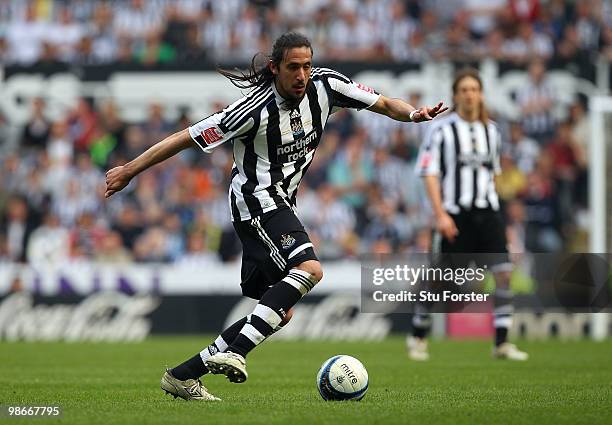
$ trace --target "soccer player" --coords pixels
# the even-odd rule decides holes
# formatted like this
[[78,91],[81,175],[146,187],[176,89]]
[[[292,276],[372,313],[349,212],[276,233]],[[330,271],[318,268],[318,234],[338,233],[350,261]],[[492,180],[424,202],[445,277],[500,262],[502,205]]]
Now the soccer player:
[[234,158],[229,196],[232,220],[243,247],[241,278],[242,294],[260,300],[253,312],[224,330],[208,347],[162,375],[161,387],[167,392],[187,400],[219,400],[202,386],[199,378],[207,373],[224,374],[232,382],[243,382],[247,379],[246,358],[247,354],[290,320],[292,307],[322,279],[323,273],[309,237],[296,214],[296,197],[298,186],[312,159],[330,115],[342,108],[367,109],[399,121],[410,122],[428,121],[447,109],[441,102],[434,107],[416,108],[401,100],[385,97],[333,70],[312,66],[313,51],[309,39],[297,33],[286,33],[277,39],[265,66],[258,68],[254,56],[249,72],[241,75],[222,70],[218,71],[241,89],[253,89],[245,96],[218,112],[159,142],[132,161],[108,171],[106,197],[120,191],[139,173],[195,144],[207,153],[223,143],[232,141]]
[[[423,178],[436,221],[436,231],[432,244],[432,253],[496,253],[488,256],[487,265],[493,273],[496,283],[494,316],[495,342],[493,353],[494,357],[515,360],[527,360],[528,355],[507,341],[508,330],[512,322],[512,293],[509,286],[512,265],[508,255],[504,221],[499,210],[500,205],[494,182],[494,175],[500,173],[501,138],[496,124],[490,120],[484,101],[482,82],[476,70],[466,69],[457,73],[452,86],[454,107],[451,114],[432,123],[421,146],[417,164],[417,171]],[[429,355],[425,338],[429,329],[431,319],[424,306],[418,305],[413,318],[413,334],[407,341],[409,355],[412,360],[427,360]],[[477,263],[482,262],[482,255],[475,255],[473,260]]]

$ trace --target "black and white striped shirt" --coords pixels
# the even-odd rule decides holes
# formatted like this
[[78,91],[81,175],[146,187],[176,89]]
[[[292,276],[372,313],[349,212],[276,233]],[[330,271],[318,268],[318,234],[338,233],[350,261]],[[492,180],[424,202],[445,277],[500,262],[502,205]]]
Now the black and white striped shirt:
[[310,81],[307,86],[305,96],[295,109],[288,110],[284,105],[285,99],[281,97],[273,83],[255,89],[223,110],[212,115],[189,127],[189,132],[194,141],[206,152],[211,152],[214,148],[227,141],[233,141],[234,165],[232,171],[229,196],[232,221],[249,220],[281,206],[295,208],[298,185],[311,162],[329,116],[341,108],[367,109],[378,100],[379,95],[370,88],[354,82],[342,74],[327,68],[312,68]]
[[499,199],[495,188],[494,175],[501,172],[500,162],[501,138],[496,123],[489,121],[486,125],[479,121],[469,122],[462,119],[457,113],[453,112],[448,116],[433,122],[427,132],[418,157],[416,172],[422,176],[431,175],[440,177],[443,207],[451,214],[458,214],[461,210],[480,209],[499,210]]

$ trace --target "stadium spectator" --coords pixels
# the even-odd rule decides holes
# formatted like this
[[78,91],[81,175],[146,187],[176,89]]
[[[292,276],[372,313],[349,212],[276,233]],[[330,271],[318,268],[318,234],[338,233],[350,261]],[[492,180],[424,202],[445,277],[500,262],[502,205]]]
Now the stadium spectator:
[[414,234],[416,229],[413,229],[410,222],[404,216],[398,212],[396,203],[393,200],[385,199],[373,207],[374,212],[369,223],[363,232],[364,252],[370,252],[372,246],[377,243],[384,241],[392,248],[392,252],[398,252],[402,241],[409,241]]
[[[74,139],[70,137],[68,125],[65,120],[60,120],[52,123],[50,135],[46,151],[50,164],[50,169],[59,173],[63,173],[71,164],[74,154]],[[62,190],[58,186],[57,190]]]
[[507,6],[507,0],[466,0],[463,4],[464,9],[467,13],[469,17],[469,29],[475,38],[480,39],[484,37],[484,35],[493,29],[495,25],[497,16],[503,8]]
[[445,50],[443,56],[451,61],[460,62],[466,62],[470,60],[474,53],[474,44],[469,35],[469,30],[467,24],[467,15],[458,13],[453,21],[446,30],[445,37]]
[[85,29],[82,23],[75,22],[71,8],[67,5],[59,8],[58,17],[50,24],[45,38],[53,45],[57,52],[58,58],[64,62],[70,62],[76,59],[77,47],[85,35]]
[[148,116],[146,120],[141,126],[142,130],[146,133],[146,137],[149,143],[153,143],[152,140],[160,140],[164,138],[173,131],[173,123],[169,122],[164,116],[165,112],[163,105],[159,102],[153,102],[149,105],[148,112]]
[[324,185],[319,188],[316,195],[311,192],[310,205],[308,199],[303,202],[304,206],[303,210],[310,210],[312,215],[308,218],[304,217],[304,224],[315,236],[318,241],[317,252],[321,259],[334,260],[357,254],[359,248],[356,243],[358,239],[354,232],[356,220],[353,210],[345,203],[341,201],[335,188],[329,185]]
[[328,168],[328,179],[331,184],[342,201],[350,206],[355,212],[358,225],[360,229],[364,223],[366,201],[365,190],[372,181],[374,177],[374,169],[372,159],[366,150],[366,141],[364,132],[358,132],[348,139],[344,149],[338,153]]
[[541,151],[537,142],[529,137],[525,136],[521,124],[513,121],[510,125],[508,143],[504,144],[504,150],[510,157],[520,171],[526,175],[532,172],[535,166]]
[[9,260],[16,262],[25,262],[27,258],[26,256],[29,239],[32,233],[39,223],[39,219],[33,210],[32,211],[23,197],[15,195],[7,200],[6,210],[4,214],[0,216],[0,234],[6,235],[6,250]]
[[430,9],[425,9],[421,15],[420,20],[420,28],[416,30],[424,37],[423,48],[427,57],[439,60],[443,59],[445,51],[445,37],[443,29],[444,25],[440,21],[439,17]]
[[94,39],[88,35],[84,35],[75,45],[74,54],[72,58],[73,62],[84,65],[97,65],[103,62],[99,59],[94,48]]
[[243,9],[240,17],[235,23],[232,30],[232,38],[231,53],[232,57],[241,62],[247,62],[253,57],[253,52],[262,51],[258,42],[262,34],[263,29],[263,25],[261,21],[258,17],[257,10],[252,5],[246,5]]
[[572,222],[573,212],[576,203],[574,197],[576,193],[576,183],[582,174],[584,159],[584,153],[579,145],[572,137],[572,129],[569,122],[563,122],[557,127],[555,136],[550,144],[548,145],[546,154],[551,158],[554,174],[557,184],[557,191],[560,204],[560,213],[562,222],[568,224]]
[[129,0],[129,1],[117,3],[114,7],[114,15],[113,24],[114,30],[118,37],[124,37],[139,44],[143,43],[147,38],[156,34],[161,34],[163,26],[163,11],[156,7],[155,2],[147,2],[143,0]]
[[32,232],[27,245],[27,261],[33,264],[56,263],[61,263],[67,261],[70,257],[70,234],[68,230],[62,226],[58,217],[52,213],[47,213],[44,218],[42,225],[38,227]]
[[93,102],[91,99],[79,98],[76,104],[70,113],[68,117],[69,134],[74,139],[74,149],[78,151],[84,151],[88,150],[96,131],[97,118],[96,111],[93,107]]
[[187,63],[194,62],[204,62],[208,60],[208,55],[201,42],[201,39],[197,25],[195,23],[191,23],[186,25],[181,39],[179,44],[175,45],[177,49],[176,58],[179,62]]
[[392,1],[390,22],[384,28],[383,40],[387,40],[389,53],[392,58],[397,61],[406,61],[415,59],[414,54],[411,50],[411,39],[412,41],[416,30],[416,23],[407,15],[405,3],[398,1]]
[[136,62],[147,66],[151,66],[173,62],[176,56],[176,51],[173,46],[163,40],[160,33],[151,31],[144,37],[144,43],[140,44],[134,51],[134,58]]
[[144,226],[142,220],[142,215],[138,209],[130,202],[124,204],[120,211],[118,213],[112,225],[112,229],[121,235],[127,249],[132,251],[138,238],[144,231]]
[[34,2],[28,2],[24,18],[13,17],[8,24],[6,30],[6,38],[8,46],[8,61],[14,63],[25,65],[32,64],[38,60],[42,52],[42,42],[48,37],[48,24],[37,16]]
[[50,128],[50,123],[45,114],[46,103],[43,98],[36,97],[32,99],[32,109],[30,117],[24,126],[21,138],[21,145],[26,148],[31,147],[37,149],[42,149],[46,147],[49,138]]
[[525,246],[528,252],[559,252],[563,246],[563,241],[561,235],[561,217],[559,213],[559,204],[553,177],[554,172],[551,159],[546,156],[541,156],[533,173],[528,176],[527,189],[523,197],[525,208],[526,235]]
[[581,49],[591,51],[597,51],[601,46],[603,24],[602,19],[602,11],[601,2],[592,0],[577,0],[575,4],[575,18],[574,22],[578,36],[579,44]]
[[554,52],[554,46],[547,34],[536,32],[533,25],[526,22],[520,22],[515,36],[509,39],[503,44],[502,49],[505,58],[518,64],[524,64],[529,60],[533,58],[549,59]]
[[572,61],[583,54],[583,52],[580,46],[579,36],[575,25],[568,25],[563,29],[563,33],[560,40],[557,44],[556,49],[556,54],[559,59],[566,62]]
[[381,59],[380,51],[377,48],[380,35],[376,27],[368,21],[360,17],[355,10],[348,8],[343,8],[338,19],[333,22],[330,31],[330,38],[335,42],[329,45],[328,55],[338,60],[363,60],[376,61]]
[[160,227],[149,227],[136,241],[134,248],[134,253],[136,261],[146,263],[162,263],[169,262],[171,258],[169,253],[167,244],[168,242],[166,232]]
[[517,98],[518,104],[521,110],[521,123],[526,134],[530,137],[532,137],[541,144],[545,144],[552,135],[555,124],[555,119],[553,115],[553,106],[555,102],[555,93],[554,89],[547,78],[545,63],[539,59],[535,59],[529,64],[528,73],[528,82],[517,92]]
[[[330,56],[329,51],[330,30],[333,19],[333,14],[331,8],[327,6],[320,6],[314,14],[312,19],[303,24],[297,25],[296,28],[305,33],[309,33],[314,44],[319,46],[317,50],[322,58],[326,58]],[[281,2],[285,5],[290,2]],[[281,27],[281,31],[286,28]]]
[[95,261],[102,263],[121,264],[132,263],[132,253],[124,246],[121,234],[115,231],[108,231],[102,238],[94,256]]
[[541,12],[541,6],[539,0],[508,0],[508,6],[513,18],[517,21],[525,21],[531,23],[536,22],[540,16]]
[[177,262],[177,265],[197,268],[199,269],[203,266],[217,263],[219,261],[216,255],[208,250],[206,243],[206,239],[205,234],[198,232],[192,232],[187,235],[187,244],[186,251]]
[[113,31],[112,23],[114,18],[113,9],[109,3],[98,3],[94,9],[89,27],[89,34],[92,38],[92,54],[99,63],[107,63],[112,62],[118,57],[118,45],[119,35]]

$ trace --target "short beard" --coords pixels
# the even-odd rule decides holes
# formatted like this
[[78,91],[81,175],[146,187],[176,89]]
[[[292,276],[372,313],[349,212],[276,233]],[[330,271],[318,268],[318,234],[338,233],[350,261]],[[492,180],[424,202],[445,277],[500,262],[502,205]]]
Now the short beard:
[[[285,99],[281,104],[281,108],[284,110],[290,110],[297,109],[299,105],[303,99],[306,95],[306,91],[305,89],[304,95],[298,98]],[[307,89],[311,83],[310,79],[306,85],[306,89]]]
[[289,111],[295,109],[297,109],[302,99],[302,98],[298,99],[287,99],[282,102],[280,106],[283,110],[287,110]]

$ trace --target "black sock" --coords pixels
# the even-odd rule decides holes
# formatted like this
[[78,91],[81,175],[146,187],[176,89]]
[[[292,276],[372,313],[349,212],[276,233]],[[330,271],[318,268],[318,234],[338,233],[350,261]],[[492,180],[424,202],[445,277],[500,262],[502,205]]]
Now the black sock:
[[507,341],[508,328],[504,327],[498,327],[496,328],[495,329],[495,346],[499,346]]
[[414,337],[422,339],[426,338],[428,333],[431,326],[431,315],[427,311],[426,307],[420,304],[416,304],[415,311],[412,317],[413,335]]
[[[260,300],[259,304],[273,310],[278,316],[277,324],[284,318],[286,314],[302,297],[302,293],[292,285],[283,280],[266,291]],[[259,336],[258,342],[255,342],[246,335],[244,330],[239,333],[230,345],[227,350],[233,352],[240,354],[244,357],[262,341],[274,332],[276,325],[273,326],[257,314],[257,306],[248,322]]]
[[177,366],[171,370],[171,374],[176,378],[180,380],[197,379],[208,372],[201,358],[199,352],[196,355]]
[[428,328],[420,327],[414,327],[413,330],[413,336],[417,338],[423,339],[427,337],[428,332]]
[[[228,348],[227,351],[236,353],[246,357],[248,353],[254,349],[257,345],[246,336],[240,332],[236,337],[232,343]],[[267,324],[263,325],[258,320],[256,323],[252,320],[247,322],[256,328],[263,336],[267,337],[273,333],[273,329]],[[253,319],[253,316],[250,318]]]
[[247,317],[243,317],[243,318],[237,321],[229,327],[223,331],[220,335],[227,344],[230,344],[236,338],[247,321]]

